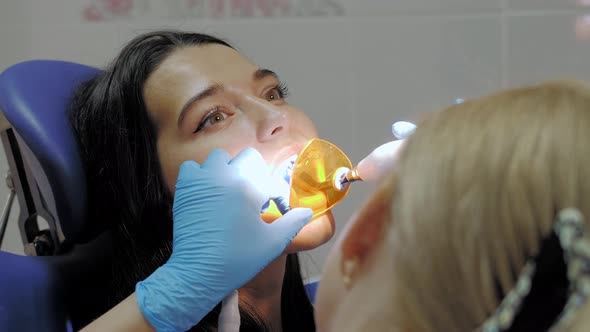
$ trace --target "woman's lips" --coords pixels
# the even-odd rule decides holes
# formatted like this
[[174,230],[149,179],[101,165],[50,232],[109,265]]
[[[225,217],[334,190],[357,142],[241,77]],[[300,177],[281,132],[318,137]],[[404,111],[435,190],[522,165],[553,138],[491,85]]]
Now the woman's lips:
[[283,148],[275,155],[270,164],[271,173],[272,172],[274,172],[275,168],[276,168],[287,159],[290,158],[295,155],[298,155],[301,150],[303,146],[304,145],[298,144],[293,144],[287,146]]

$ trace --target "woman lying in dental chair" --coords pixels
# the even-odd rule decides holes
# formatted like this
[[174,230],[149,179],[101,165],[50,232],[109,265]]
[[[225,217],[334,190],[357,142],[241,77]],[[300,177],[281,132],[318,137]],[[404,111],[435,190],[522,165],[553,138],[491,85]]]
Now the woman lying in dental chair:
[[[432,115],[420,124],[416,132],[407,142],[391,174],[351,221],[334,248],[324,270],[318,295],[316,314],[318,329],[322,331],[541,331],[549,330],[586,331],[590,327],[588,297],[590,276],[590,240],[585,219],[590,213],[590,157],[588,145],[590,138],[590,89],[577,83],[558,82],[511,90],[461,104]],[[178,330],[198,321],[176,324],[189,316],[185,305],[199,306],[204,298],[193,292],[189,300],[190,285],[181,291],[176,284],[151,282],[159,278],[157,272],[138,287],[140,301],[124,303],[94,323],[116,331],[118,324],[108,317],[116,317],[145,328],[166,326]],[[201,168],[190,161],[181,168],[175,200],[175,217],[187,206],[183,204],[193,193],[179,195],[188,187],[207,182],[218,195],[209,201],[216,206],[223,197],[242,195],[244,210],[256,211],[264,200],[247,199],[248,193],[256,192],[254,184],[237,181],[228,184],[232,190],[215,188],[210,184],[233,165],[228,154],[213,152]],[[229,257],[219,257],[203,264],[189,247],[174,246],[173,255],[181,255],[206,270],[207,264],[227,263]],[[191,223],[175,218],[175,241],[186,240],[189,229],[200,231],[198,223]],[[206,203],[194,200],[192,210],[205,209]],[[220,165],[217,172],[207,172],[207,162]],[[218,300],[234,289],[221,287]],[[253,221],[241,227],[256,229],[261,224]],[[116,316],[135,308],[136,316]],[[218,218],[232,219],[230,212],[222,212]],[[144,305],[149,301],[179,305]],[[252,165],[259,158],[252,152]],[[178,277],[190,281],[190,274]],[[148,320],[143,320],[137,304]],[[228,237],[234,234],[228,226]]]
[[[143,309],[168,305],[177,307],[187,305],[175,296],[181,294],[202,299],[198,307],[186,306],[186,320],[175,325],[187,329],[199,322],[195,330],[213,330],[217,324],[222,296],[201,296],[221,289],[240,288],[241,325],[255,330],[314,331],[313,309],[305,291],[297,257],[298,252],[315,248],[327,242],[334,234],[334,219],[329,211],[300,229],[311,218],[307,210],[294,210],[265,230],[239,232],[239,227],[232,229],[234,239],[229,235],[222,240],[212,236],[230,227],[223,223],[223,216],[239,219],[239,223],[247,223],[250,216],[241,200],[212,204],[215,192],[208,192],[208,179],[192,179],[190,170],[179,174],[180,164],[188,159],[197,162],[222,181],[230,181],[231,168],[225,171],[221,164],[247,147],[255,148],[267,165],[277,166],[297,153],[306,142],[318,135],[308,115],[286,102],[287,90],[275,72],[256,66],[225,42],[207,35],[172,31],[158,31],[139,36],[127,44],[110,66],[100,75],[81,86],[72,104],[71,121],[79,139],[88,178],[89,214],[95,223],[108,224],[114,234],[116,255],[108,268],[106,287],[111,292],[95,299],[108,309],[131,295],[139,282],[147,278],[144,285],[180,283],[180,270],[167,271],[165,265],[188,269],[184,273],[193,273],[192,266],[185,264],[185,259],[172,253],[186,245],[201,264],[207,264],[230,250],[241,249],[227,264],[208,265],[210,275],[203,275],[203,284],[192,278],[192,289],[178,289],[158,294],[162,302],[147,301]],[[202,223],[208,226],[200,235],[189,230],[185,238],[172,241],[174,235],[195,223]],[[224,149],[229,155],[217,156],[208,164],[203,162],[214,149]],[[269,243],[262,241],[275,225],[278,238]],[[194,210],[191,203],[201,200],[207,207]],[[258,258],[258,253],[264,257],[263,262],[254,264],[248,255]],[[138,291],[138,299],[144,302],[146,294]],[[86,315],[96,317],[104,312],[94,312]],[[190,187],[176,181],[184,178]],[[231,247],[232,242],[239,242],[243,246]],[[172,300],[165,304],[165,297]]]

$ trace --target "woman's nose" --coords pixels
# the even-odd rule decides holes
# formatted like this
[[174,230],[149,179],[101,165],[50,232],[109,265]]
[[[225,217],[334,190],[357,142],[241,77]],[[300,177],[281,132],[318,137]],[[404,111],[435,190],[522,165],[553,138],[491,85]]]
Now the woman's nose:
[[249,97],[242,103],[241,108],[250,115],[256,124],[256,133],[258,141],[263,142],[274,139],[281,136],[286,133],[289,124],[289,120],[286,112],[280,107],[264,100],[253,97]]

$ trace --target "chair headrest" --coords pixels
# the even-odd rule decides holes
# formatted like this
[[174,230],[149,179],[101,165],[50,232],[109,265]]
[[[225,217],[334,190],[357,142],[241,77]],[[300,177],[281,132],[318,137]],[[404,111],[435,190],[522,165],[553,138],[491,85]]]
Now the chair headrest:
[[68,119],[68,105],[77,86],[83,81],[91,78],[99,73],[99,69],[71,62],[47,60],[34,60],[13,65],[0,74],[0,108],[19,138],[19,145],[24,144],[29,153],[24,154],[36,178],[40,191],[47,203],[47,207],[60,224],[64,236],[74,241],[84,233],[87,203],[85,174],[75,137]]

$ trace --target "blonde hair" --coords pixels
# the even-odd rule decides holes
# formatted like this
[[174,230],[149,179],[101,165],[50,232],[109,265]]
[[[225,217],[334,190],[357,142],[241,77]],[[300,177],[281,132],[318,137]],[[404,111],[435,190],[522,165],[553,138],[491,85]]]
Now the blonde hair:
[[581,84],[572,82],[552,82],[541,85],[510,90],[455,106],[433,115],[419,125],[416,133],[409,139],[400,163],[393,204],[393,220],[388,239],[393,259],[393,268],[395,324],[403,331],[470,331],[479,326],[496,309],[500,300],[497,295],[498,284],[505,295],[512,287],[527,258],[536,254],[543,239],[550,234],[556,212],[567,207],[577,207],[586,218],[590,218],[590,90]]

